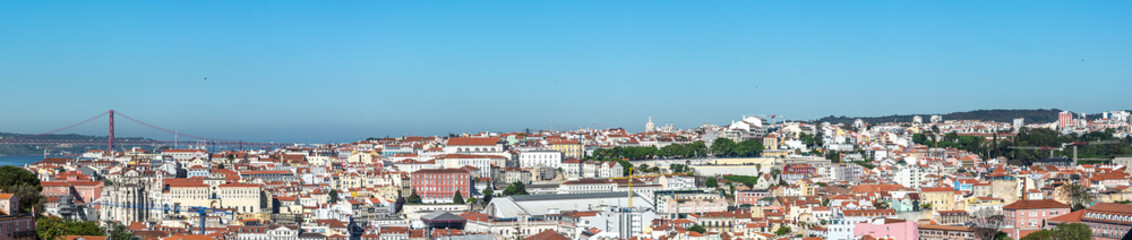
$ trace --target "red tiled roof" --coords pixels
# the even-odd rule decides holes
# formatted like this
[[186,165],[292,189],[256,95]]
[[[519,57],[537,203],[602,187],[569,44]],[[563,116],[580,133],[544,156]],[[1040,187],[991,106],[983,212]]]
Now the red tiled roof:
[[1039,209],[1062,208],[1071,208],[1067,205],[1050,199],[1043,199],[1039,200],[1019,200],[1012,203],[1003,207],[1003,209]]
[[1048,219],[1048,221],[1067,222],[1077,222],[1077,223],[1081,222],[1081,219],[1084,215],[1085,210],[1079,210],[1070,213],[1055,217]]
[[548,229],[539,233],[526,238],[523,239],[525,240],[568,240],[570,239],[550,229]]
[[477,146],[496,145],[500,139],[494,137],[456,137],[448,140],[447,145],[452,146]]

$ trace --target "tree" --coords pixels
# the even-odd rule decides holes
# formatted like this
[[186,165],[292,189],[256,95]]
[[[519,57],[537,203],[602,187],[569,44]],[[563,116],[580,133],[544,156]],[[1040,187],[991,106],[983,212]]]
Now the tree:
[[465,204],[465,200],[462,195],[460,191],[456,191],[453,197],[453,203],[456,204]]
[[39,181],[35,174],[25,169],[13,166],[0,166],[0,187],[5,188],[22,184],[34,185],[39,185]]
[[718,156],[731,156],[737,146],[737,145],[733,140],[726,138],[717,138],[713,143],[710,150],[713,155]]
[[328,202],[332,204],[334,204],[338,202],[340,200],[339,195],[337,190],[331,190],[328,194]]
[[676,157],[688,157],[691,153],[686,145],[678,144],[672,144],[662,147],[658,151],[658,155],[669,158]]
[[20,207],[20,211],[24,213],[39,212],[43,212],[45,199],[41,194],[42,186],[35,186],[24,184],[20,184],[9,188],[3,192],[15,194],[14,195],[19,198]]
[[421,197],[414,192],[408,197],[407,201],[408,203],[417,204],[422,203],[422,201]]
[[734,155],[744,157],[752,157],[760,155],[764,147],[761,140],[753,140],[745,140],[738,143],[734,150]]
[[1054,235],[1056,239],[1077,240],[1092,239],[1092,235],[1091,228],[1087,225],[1080,223],[1061,223],[1056,226],[1054,231]]
[[690,231],[701,233],[706,232],[706,229],[702,226],[697,224],[688,228],[687,230]]
[[1073,183],[1069,183],[1059,187],[1057,190],[1059,195],[1068,198],[1068,199],[1073,211],[1083,209],[1092,204],[1096,197],[1089,189],[1081,185]]
[[823,129],[819,127],[819,128],[815,130],[814,140],[815,148],[822,148],[824,145],[824,129]]
[[889,208],[889,204],[886,202],[882,200],[878,200],[874,202],[874,208],[879,209],[887,209]]
[[705,182],[705,186],[710,188],[714,188],[718,187],[718,183],[716,178],[712,177],[708,177]]
[[683,164],[670,164],[669,167],[670,171],[672,171],[672,173],[681,173],[690,172],[690,168]]
[[1000,228],[1004,221],[1004,216],[998,213],[998,211],[991,208],[981,208],[971,213],[971,222],[974,226],[976,239],[983,240],[991,240],[995,239],[997,233],[999,232]]
[[493,197],[493,189],[490,187],[483,189],[483,204],[487,204],[490,203],[490,202]]
[[[37,232],[40,231],[39,222],[44,221],[46,226],[45,227],[61,229],[58,236],[67,235],[81,235],[102,236],[105,234],[95,221],[84,221],[66,220],[56,217],[43,217],[37,220]],[[43,230],[51,232],[57,229],[45,229]],[[47,239],[53,239],[52,237]]]
[[19,198],[19,202],[20,210],[25,213],[36,212],[43,212],[43,198],[40,194],[42,188],[38,179],[35,174],[23,168],[12,166],[2,166],[0,169],[0,189],[5,193],[11,193],[15,195]]
[[133,232],[129,231],[125,225],[119,224],[113,224],[110,230],[109,239],[116,240],[141,240]]
[[696,157],[707,154],[708,153],[708,149],[706,145],[703,141],[697,141],[687,145],[685,149],[688,153],[689,158],[690,157]]
[[507,196],[518,195],[526,195],[530,194],[526,191],[525,186],[526,185],[522,183],[517,181],[508,186],[503,193],[503,195]]
[[469,204],[472,204],[473,205],[477,203],[477,199],[474,197],[470,197],[465,201]]
[[1006,232],[1000,231],[996,233],[994,239],[997,240],[1013,240]]
[[814,137],[815,136],[804,133],[799,133],[799,140],[800,140],[808,146],[814,146],[816,142]]
[[1045,229],[1030,233],[1020,240],[1079,240],[1092,239],[1092,233],[1090,227],[1084,224],[1078,223],[1062,223],[1057,225],[1056,225],[1054,229]]
[[758,177],[756,176],[734,175],[725,175],[727,176],[723,176],[723,178],[729,181],[734,182],[738,182],[743,184],[749,188],[753,188],[756,183],[757,185]]
[[624,176],[629,176],[631,175],[633,166],[629,161],[621,159],[616,159],[615,161],[619,163],[622,167]]
[[834,163],[840,163],[841,161],[841,153],[835,152],[831,152],[826,154],[826,159],[829,160]]
[[56,239],[60,236],[64,235],[66,227],[61,218],[50,216],[45,217],[41,217],[36,220],[36,234],[39,239],[44,239],[48,240],[52,239]]
[[775,234],[779,236],[783,236],[786,235],[792,231],[792,230],[790,227],[786,226],[781,226],[777,231],[776,229]]
[[1053,231],[1047,229],[1043,229],[1038,231],[1029,234],[1019,239],[1022,240],[1053,240]]

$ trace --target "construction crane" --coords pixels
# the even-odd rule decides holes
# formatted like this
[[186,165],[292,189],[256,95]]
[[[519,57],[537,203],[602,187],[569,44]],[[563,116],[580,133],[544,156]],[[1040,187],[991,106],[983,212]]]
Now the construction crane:
[[1122,142],[1118,140],[1101,140],[1099,141],[1089,141],[1087,142],[1083,141],[1064,143],[1059,147],[1032,146],[1012,146],[1008,147],[1009,149],[1032,150],[1046,150],[1050,151],[1050,158],[1054,157],[1054,150],[1060,151],[1064,151],[1067,146],[1073,146],[1073,151],[1072,160],[1076,163],[1078,159],[1077,155],[1078,151],[1078,146],[1085,145],[1097,145],[1118,144]]
[[[1075,163],[1078,159],[1077,155],[1078,151],[1078,150],[1077,146],[1084,145],[1099,145],[1118,144],[1122,142],[1118,140],[1100,140],[1100,141],[1078,142],[1074,142],[1066,144],[1069,146],[1073,146],[1073,160]],[[1063,144],[1063,147],[1067,145]]]
[[207,214],[223,214],[232,215],[231,212],[221,210],[208,207],[190,206],[179,206],[181,205],[171,206],[165,205],[162,207],[153,207],[141,204],[134,204],[133,206],[127,205],[119,205],[95,202],[87,203],[90,205],[96,205],[117,207],[137,209],[160,210],[164,212],[172,211],[178,213],[183,211],[199,214],[200,223],[199,226],[199,233],[204,236],[205,232],[205,223]]

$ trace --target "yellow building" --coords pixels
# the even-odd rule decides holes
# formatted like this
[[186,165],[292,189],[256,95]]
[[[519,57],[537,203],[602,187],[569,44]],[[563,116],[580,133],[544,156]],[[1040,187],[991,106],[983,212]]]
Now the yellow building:
[[557,140],[555,141],[549,141],[548,147],[553,150],[563,152],[567,158],[583,159],[583,146],[576,140]]
[[965,205],[965,210],[969,212],[974,212],[980,209],[985,208],[999,209],[1007,203],[1002,198],[984,197],[980,197],[972,196],[964,199]]
[[955,189],[944,187],[939,187],[937,188],[922,188],[920,194],[923,204],[931,204],[931,209],[938,211],[967,210],[965,209],[961,209],[956,200]]
[[808,179],[803,179],[797,183],[799,189],[802,196],[815,196],[816,194],[816,189],[815,184]]
[[779,142],[778,135],[773,133],[768,135],[763,138],[763,145],[765,149],[778,149],[779,147]]

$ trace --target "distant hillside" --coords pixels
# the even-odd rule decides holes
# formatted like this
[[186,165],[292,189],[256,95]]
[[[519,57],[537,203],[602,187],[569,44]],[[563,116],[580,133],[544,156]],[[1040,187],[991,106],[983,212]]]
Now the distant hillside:
[[[1045,123],[1057,121],[1058,115],[1062,110],[1056,109],[1011,110],[999,109],[993,110],[978,110],[972,111],[941,114],[944,120],[974,120],[1004,122],[1011,122],[1016,118],[1024,118],[1027,124],[1034,123]],[[925,122],[929,121],[932,114],[910,114],[906,115],[894,115],[875,117],[864,117],[828,116],[815,120],[815,122],[824,122],[850,124],[859,118],[866,122],[871,124],[891,122],[911,122],[913,117],[917,115],[921,116]]]
[[[0,144],[0,156],[5,155],[30,155],[43,154],[43,145],[14,145]],[[47,140],[105,140],[107,136],[92,136],[73,134],[50,134],[36,137],[34,139]],[[52,146],[50,152],[58,152],[81,153],[90,150],[101,149],[105,149],[105,146],[85,145],[80,145],[74,146],[67,145],[63,146]],[[6,139],[27,136],[27,134],[23,134],[0,132],[0,139]],[[143,140],[145,138],[114,138],[117,139]],[[120,146],[124,148],[129,148],[134,146]]]

